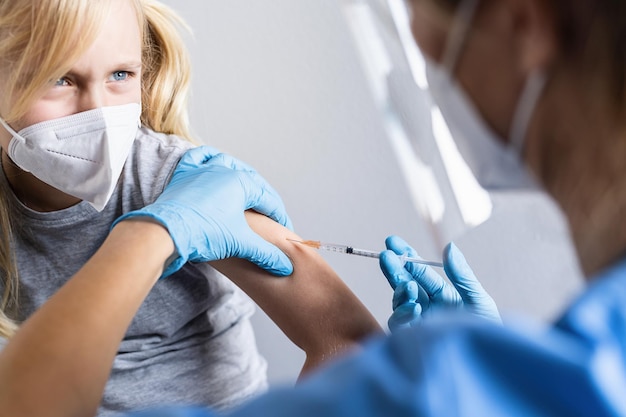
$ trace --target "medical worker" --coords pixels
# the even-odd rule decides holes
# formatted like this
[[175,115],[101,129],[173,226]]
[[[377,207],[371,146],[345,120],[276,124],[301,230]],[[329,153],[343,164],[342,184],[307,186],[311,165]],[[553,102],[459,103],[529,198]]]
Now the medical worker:
[[[449,124],[468,132],[468,144],[458,144],[478,178],[499,181],[510,173],[519,176],[515,184],[536,180],[557,200],[568,219],[581,265],[590,282],[588,287],[551,326],[519,318],[501,324],[493,301],[481,288],[458,249],[450,244],[444,253],[445,270],[453,285],[445,285],[427,270],[402,266],[392,252],[412,251],[397,237],[388,238],[389,252],[385,252],[380,265],[396,290],[396,307],[392,320],[398,330],[389,337],[373,340],[365,349],[339,360],[305,379],[298,386],[270,392],[233,411],[229,416],[597,416],[626,416],[626,230],[622,220],[626,206],[626,125],[626,5],[617,0],[457,0],[411,0],[414,36],[429,61],[429,81],[435,98]],[[133,414],[137,416],[213,416],[211,410],[172,408]],[[489,152],[471,144],[490,144]],[[419,316],[428,312],[432,316],[420,321]],[[78,381],[64,378],[68,385]]]

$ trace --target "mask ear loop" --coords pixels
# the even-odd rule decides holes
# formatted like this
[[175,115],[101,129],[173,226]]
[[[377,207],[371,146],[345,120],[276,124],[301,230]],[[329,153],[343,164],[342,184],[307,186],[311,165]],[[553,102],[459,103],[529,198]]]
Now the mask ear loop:
[[0,124],[4,127],[6,131],[12,135],[13,137],[18,136],[19,136],[15,130],[11,128],[5,120],[1,117],[0,118]]
[[[537,69],[529,75],[521,94],[513,116],[509,133],[509,145],[518,155],[522,154],[529,125],[537,103],[543,92],[547,79],[546,73]],[[468,33],[478,8],[480,0],[464,0],[457,8],[453,24],[447,39],[441,66],[447,70],[451,79],[466,42]]]
[[442,59],[442,66],[448,70],[450,75],[454,74],[455,69],[467,39],[467,34],[470,28],[479,5],[480,0],[465,0],[457,7],[450,32],[448,35]]
[[[2,125],[6,131],[12,135],[12,141],[17,139],[24,141],[24,139],[3,119],[5,118],[0,117],[0,125]],[[10,155],[9,149],[11,148],[11,143],[10,141],[8,149],[1,149],[1,154],[6,155],[8,162],[14,167],[22,171],[27,172],[29,171],[22,169],[19,165],[14,162]]]
[[509,146],[519,155],[521,159],[530,123],[538,102],[542,94],[547,81],[547,76],[545,72],[541,70],[534,70],[528,77],[521,94],[512,119],[509,135]]

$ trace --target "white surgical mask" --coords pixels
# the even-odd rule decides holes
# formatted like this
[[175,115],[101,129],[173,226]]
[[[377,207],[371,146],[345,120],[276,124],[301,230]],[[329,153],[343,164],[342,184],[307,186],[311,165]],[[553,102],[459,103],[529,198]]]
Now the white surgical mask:
[[31,173],[40,180],[65,193],[89,202],[96,210],[101,211],[110,199],[132,146],[140,124],[141,106],[138,102],[124,105],[99,108],[68,116],[35,124],[16,132],[0,117],[0,122],[12,136],[7,152],[12,161],[23,170]]
[[515,109],[509,134],[508,143],[498,138],[497,134],[488,126],[471,100],[453,78],[454,68],[463,48],[463,44],[479,1],[475,0],[466,0],[460,5],[444,51],[442,64],[438,64],[425,56],[426,72],[430,93],[441,112],[460,153],[480,185],[487,190],[504,189],[520,189],[536,187],[536,182],[528,169],[525,165],[521,156],[530,121],[538,100],[542,93],[546,78],[544,74],[539,72],[530,75],[526,82]]

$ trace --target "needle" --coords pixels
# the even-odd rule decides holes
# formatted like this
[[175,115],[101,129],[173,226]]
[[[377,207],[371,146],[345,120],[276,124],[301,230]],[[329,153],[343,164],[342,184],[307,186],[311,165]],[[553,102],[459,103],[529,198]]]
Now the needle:
[[[325,250],[333,252],[375,258],[379,258],[380,251],[375,251],[355,248],[347,245],[335,244],[318,241],[308,240],[296,240],[287,238],[287,240],[307,246],[317,249]],[[399,255],[400,259],[404,262],[409,262],[427,265],[442,268],[443,266],[442,262],[430,261],[403,255]]]

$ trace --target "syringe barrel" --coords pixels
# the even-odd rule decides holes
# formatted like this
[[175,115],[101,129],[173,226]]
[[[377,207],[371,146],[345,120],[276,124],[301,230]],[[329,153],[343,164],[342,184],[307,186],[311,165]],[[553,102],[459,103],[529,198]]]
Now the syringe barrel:
[[328,243],[321,243],[319,247],[321,249],[332,252],[341,253],[348,253],[348,249],[349,247],[345,245],[341,245]]
[[379,258],[379,252],[377,252],[369,250],[360,249],[356,248],[348,247],[347,253],[351,253],[356,255],[374,258]]

